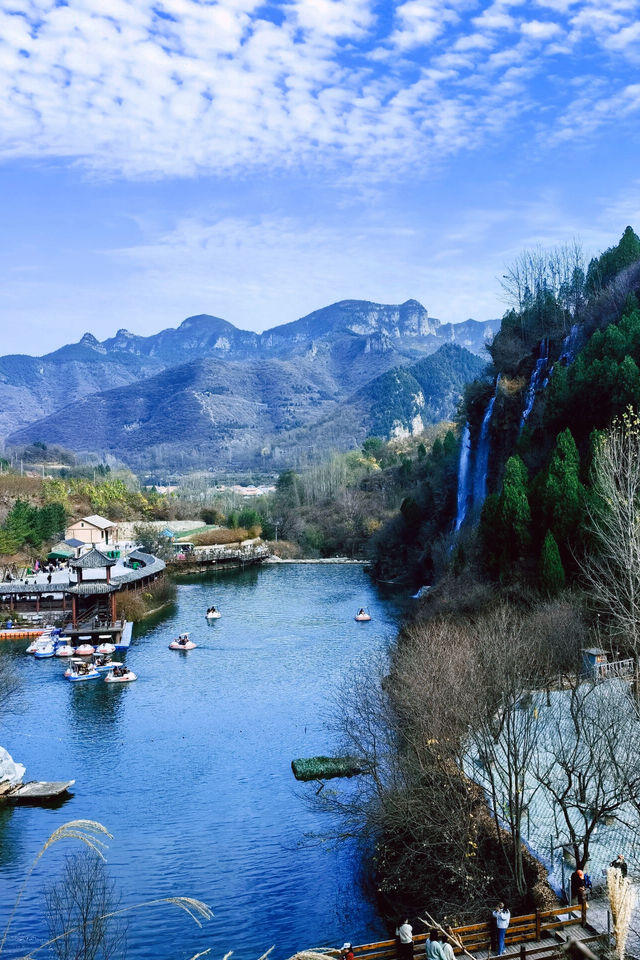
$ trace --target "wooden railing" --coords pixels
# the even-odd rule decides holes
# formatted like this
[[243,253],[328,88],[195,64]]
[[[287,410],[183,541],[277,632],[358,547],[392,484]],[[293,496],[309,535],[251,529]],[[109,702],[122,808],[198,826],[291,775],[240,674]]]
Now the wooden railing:
[[[529,941],[540,941],[552,933],[565,927],[579,925],[586,926],[586,904],[571,907],[567,906],[545,911],[537,910],[531,914],[512,917],[505,938],[505,947],[517,944],[521,945],[520,956],[530,957],[537,953],[548,952],[549,946],[527,950],[525,944]],[[472,952],[478,950],[488,950],[491,946],[491,924],[487,922],[452,928],[453,937],[463,944],[465,950]],[[352,947],[357,960],[386,960],[397,956],[397,945],[395,939]],[[419,956],[420,948],[428,938],[428,933],[414,935],[414,950]],[[328,951],[329,956],[339,956],[339,951]],[[454,953],[462,955],[462,950],[454,945]],[[509,956],[518,956],[516,952]]]

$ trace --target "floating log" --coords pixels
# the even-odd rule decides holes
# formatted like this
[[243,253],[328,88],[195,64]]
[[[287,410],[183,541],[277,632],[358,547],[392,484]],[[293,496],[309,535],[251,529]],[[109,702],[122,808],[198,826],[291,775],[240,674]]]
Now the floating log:
[[341,777],[352,777],[367,772],[366,765],[362,759],[350,756],[336,757],[317,756],[309,758],[300,758],[292,761],[291,766],[295,778],[300,781],[306,781],[326,779]]
[[68,792],[69,788],[74,785],[75,780],[60,782],[40,782],[34,781],[16,786],[0,795],[0,799],[15,804],[21,804],[45,802],[59,797]]

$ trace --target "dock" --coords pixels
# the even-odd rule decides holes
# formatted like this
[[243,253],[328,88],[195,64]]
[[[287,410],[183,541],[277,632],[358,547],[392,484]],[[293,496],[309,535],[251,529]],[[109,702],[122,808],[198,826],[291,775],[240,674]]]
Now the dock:
[[0,630],[0,640],[13,640],[34,639],[41,635],[44,631],[44,628],[37,629],[19,628],[10,629]]
[[42,803],[62,797],[74,784],[76,780],[65,781],[43,782],[33,781],[11,787],[3,792],[0,786],[0,801],[16,804]]

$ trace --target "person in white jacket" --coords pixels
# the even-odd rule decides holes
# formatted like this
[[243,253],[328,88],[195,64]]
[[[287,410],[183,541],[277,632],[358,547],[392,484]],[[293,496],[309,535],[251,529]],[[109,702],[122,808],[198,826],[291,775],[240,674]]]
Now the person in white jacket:
[[510,922],[510,912],[505,906],[503,902],[499,902],[492,914],[496,921],[497,930],[498,952],[497,956],[501,956],[504,952],[506,932]]
[[413,934],[412,927],[408,919],[403,919],[396,929],[396,936],[398,940],[398,960],[413,960]]

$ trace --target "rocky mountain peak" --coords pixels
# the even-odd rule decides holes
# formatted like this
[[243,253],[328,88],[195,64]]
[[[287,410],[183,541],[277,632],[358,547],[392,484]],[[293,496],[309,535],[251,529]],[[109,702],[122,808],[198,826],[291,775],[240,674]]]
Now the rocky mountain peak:
[[99,348],[100,344],[96,337],[90,332],[85,332],[79,342],[80,344],[94,349]]

